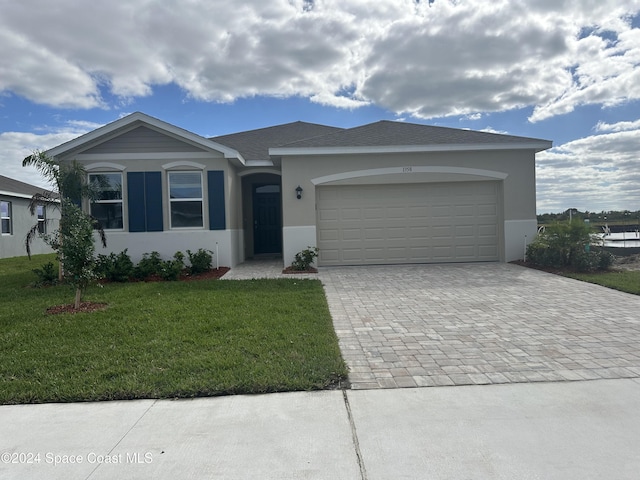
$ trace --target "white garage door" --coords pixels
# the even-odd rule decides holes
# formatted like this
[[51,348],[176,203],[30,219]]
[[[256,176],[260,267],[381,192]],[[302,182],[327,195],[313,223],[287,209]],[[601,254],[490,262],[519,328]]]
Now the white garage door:
[[319,258],[319,266],[342,265],[498,261],[498,182],[457,182],[459,183],[322,186],[317,187],[317,219]]

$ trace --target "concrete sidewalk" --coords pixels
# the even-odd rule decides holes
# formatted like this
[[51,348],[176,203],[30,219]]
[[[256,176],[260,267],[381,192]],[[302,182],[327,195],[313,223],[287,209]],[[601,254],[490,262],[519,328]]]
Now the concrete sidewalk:
[[51,479],[254,479],[510,479],[633,479],[640,470],[640,379],[377,390],[305,392],[249,396],[235,396],[187,400],[150,400],[90,403],[0,406],[0,479],[46,478]]

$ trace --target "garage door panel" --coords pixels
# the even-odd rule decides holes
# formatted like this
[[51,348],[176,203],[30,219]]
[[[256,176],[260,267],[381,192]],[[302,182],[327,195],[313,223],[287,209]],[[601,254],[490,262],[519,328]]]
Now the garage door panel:
[[450,244],[445,246],[433,246],[432,250],[433,254],[433,258],[440,260],[449,260],[452,256],[452,248]]
[[478,204],[477,207],[477,214],[481,216],[496,216],[497,214],[497,208],[495,204],[488,204],[484,203],[482,204]]
[[323,209],[318,212],[318,216],[319,220],[324,221],[338,220],[339,218],[339,210],[336,208],[330,208],[326,209]]
[[426,226],[410,226],[408,230],[409,234],[409,238],[415,240],[425,240],[429,238],[430,234],[430,229]]
[[497,248],[495,245],[489,245],[485,246],[481,245],[478,247],[479,255],[482,258],[492,258],[497,257],[498,253]]
[[388,207],[385,212],[386,214],[386,218],[389,219],[398,219],[405,220],[407,215],[406,216],[406,211],[405,207]]
[[455,234],[456,238],[462,238],[464,237],[475,238],[475,230],[476,230],[475,226],[471,225],[467,225],[463,226],[457,226],[455,229]]
[[361,216],[361,210],[358,208],[342,208],[341,211],[340,218],[343,220],[360,220]]
[[380,247],[374,247],[368,248],[364,247],[363,251],[367,259],[371,259],[374,262],[380,262],[384,260],[384,248]]
[[353,240],[358,241],[360,240],[362,235],[360,229],[343,229],[342,232],[341,238],[345,241]]
[[318,237],[321,242],[330,241],[336,241],[340,239],[340,231],[337,229],[327,229],[329,228],[321,230],[318,232]]
[[363,253],[361,248],[343,248],[342,251],[342,256],[345,261],[362,261],[362,253]]
[[470,261],[494,261],[498,259],[498,209],[497,205],[498,187],[496,182],[462,182],[443,184],[409,184],[342,186],[318,186],[317,191],[318,246],[320,250],[319,265]]
[[476,215],[476,205],[463,204],[465,205],[456,205],[454,209],[454,213],[455,217],[472,217]]
[[319,262],[324,263],[330,263],[337,262],[341,260],[340,255],[340,250],[336,249],[324,249],[319,252],[318,259],[319,257]]
[[497,234],[497,226],[494,224],[481,224],[483,225],[478,225],[478,235],[480,238],[485,237],[489,237],[494,238]]
[[428,218],[429,214],[429,208],[426,206],[409,206],[408,209],[408,218],[424,219]]
[[390,227],[392,228],[388,228],[386,233],[386,237],[391,240],[396,239],[398,239],[404,242],[407,238],[407,229],[404,227]]

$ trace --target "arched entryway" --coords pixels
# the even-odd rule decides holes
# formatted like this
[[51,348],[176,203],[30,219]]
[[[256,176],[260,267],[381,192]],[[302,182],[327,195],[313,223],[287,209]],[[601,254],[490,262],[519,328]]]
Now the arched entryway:
[[264,173],[246,175],[242,180],[243,202],[243,223],[245,246],[245,256],[249,258],[259,255],[282,255],[282,210],[281,179],[279,175]]

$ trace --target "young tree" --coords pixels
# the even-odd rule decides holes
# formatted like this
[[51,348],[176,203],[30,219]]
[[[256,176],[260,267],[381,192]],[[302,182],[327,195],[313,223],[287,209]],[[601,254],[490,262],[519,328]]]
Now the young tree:
[[45,235],[44,239],[58,254],[59,258],[64,258],[64,278],[75,290],[75,301],[74,308],[79,310],[82,294],[96,276],[94,270],[95,260],[94,255],[95,249],[93,233],[93,220],[69,199],[62,198],[62,209],[64,213],[61,217],[59,229],[51,235]]
[[[87,181],[87,175],[84,167],[76,162],[66,163],[60,163],[49,157],[44,152],[37,151],[23,160],[22,167],[33,166],[42,174],[51,186],[51,190],[33,194],[29,204],[30,213],[35,216],[38,205],[43,205],[60,210],[61,216],[61,222],[65,215],[65,204],[81,204],[82,199],[94,200],[97,193]],[[31,256],[31,244],[39,233],[37,222],[28,232],[25,238],[25,249],[30,259]],[[92,219],[92,224],[99,234],[102,245],[106,248],[106,237],[104,231],[96,220]],[[57,248],[60,264],[59,279],[62,280],[65,260],[64,252]],[[63,242],[61,238],[56,244],[61,246]]]

